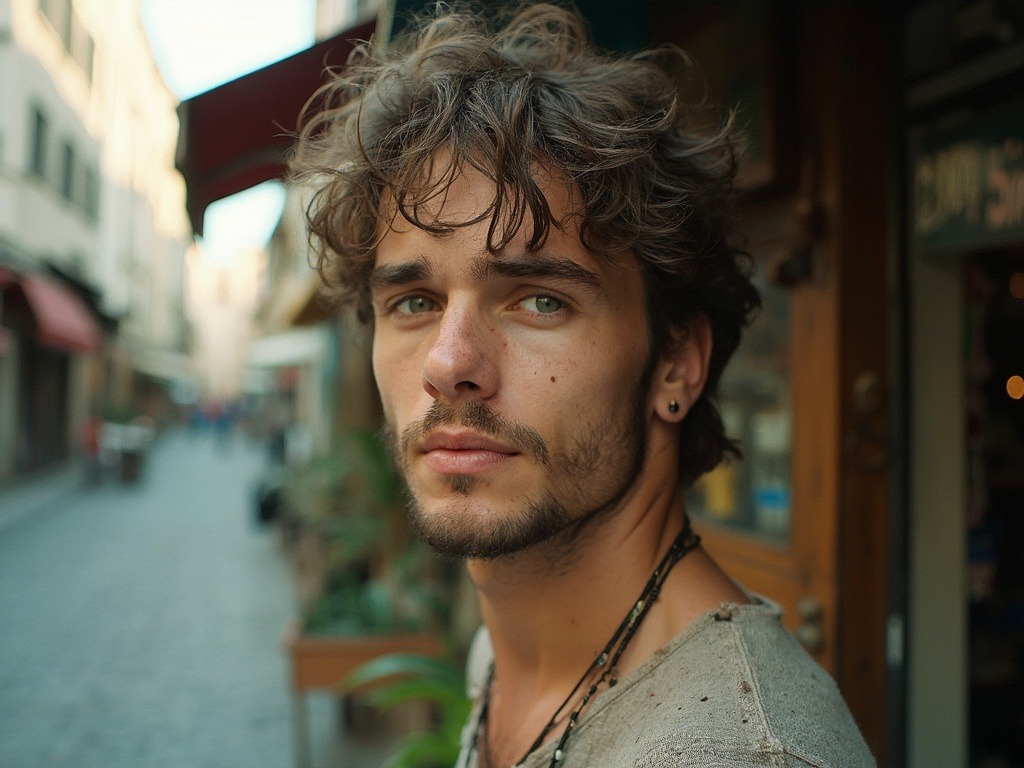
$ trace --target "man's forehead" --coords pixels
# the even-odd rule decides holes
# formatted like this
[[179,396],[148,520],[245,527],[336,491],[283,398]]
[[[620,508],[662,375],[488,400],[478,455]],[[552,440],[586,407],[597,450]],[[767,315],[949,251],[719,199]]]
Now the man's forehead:
[[[430,163],[426,164],[415,183],[396,191],[392,185],[385,185],[381,191],[378,221],[378,235],[383,236],[381,228],[399,231],[407,227],[428,226],[446,230],[459,228],[477,220],[496,221],[495,228],[500,231],[507,225],[515,224],[511,216],[513,201],[525,202],[539,194],[550,213],[550,225],[563,229],[583,219],[583,207],[580,192],[562,170],[551,164],[539,161],[531,164],[530,181],[537,189],[526,189],[524,184],[508,183],[499,192],[497,183],[471,163],[453,157],[446,148],[435,153]],[[518,235],[522,229],[531,232],[534,224],[530,206],[526,205],[522,221],[511,234]],[[398,204],[399,194],[402,200],[402,210]]]
[[[547,226],[546,236],[531,249],[536,233],[533,215],[527,204],[521,217],[513,215],[509,199],[514,190],[505,189],[499,196],[496,184],[481,171],[464,163],[456,171],[448,157],[433,164],[430,183],[403,195],[401,211],[394,189],[387,187],[382,191],[374,265],[401,264],[406,275],[412,270],[426,274],[425,251],[432,252],[432,260],[442,255],[438,268],[459,267],[478,281],[497,276],[539,275],[546,269],[577,282],[598,284],[605,281],[611,260],[622,265],[636,260],[611,259],[592,253],[580,240],[580,227],[583,217],[580,193],[556,167],[536,163],[533,181],[548,210],[540,226]],[[439,255],[429,242],[444,242],[446,247]]]

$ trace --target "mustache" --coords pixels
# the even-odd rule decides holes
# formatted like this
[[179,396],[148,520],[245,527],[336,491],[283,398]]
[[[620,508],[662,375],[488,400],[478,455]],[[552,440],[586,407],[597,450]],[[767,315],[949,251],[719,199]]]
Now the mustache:
[[489,406],[478,400],[470,400],[457,408],[451,404],[435,399],[423,419],[411,424],[403,430],[400,441],[401,456],[407,456],[411,446],[425,438],[431,430],[444,426],[461,426],[478,431],[505,443],[518,452],[528,456],[545,466],[549,464],[549,451],[541,435],[531,427],[521,423],[509,421],[493,411]]

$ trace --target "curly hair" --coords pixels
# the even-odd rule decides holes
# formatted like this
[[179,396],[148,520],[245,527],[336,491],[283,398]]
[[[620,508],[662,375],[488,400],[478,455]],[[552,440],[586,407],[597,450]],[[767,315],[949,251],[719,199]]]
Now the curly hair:
[[[496,254],[516,235],[529,214],[528,251],[542,247],[552,224],[559,226],[536,179],[538,166],[561,174],[579,192],[579,239],[591,252],[609,258],[628,251],[638,259],[645,286],[652,362],[702,315],[709,321],[713,343],[706,388],[681,424],[680,477],[686,486],[738,448],[726,435],[714,400],[719,377],[760,299],[749,279],[749,257],[729,242],[734,215],[734,156],[730,118],[716,132],[698,130],[694,112],[682,104],[668,68],[689,65],[684,53],[672,48],[621,56],[595,50],[579,13],[550,5],[528,5],[492,23],[473,13],[448,10],[421,19],[385,50],[364,43],[309,103],[290,164],[296,179],[315,190],[307,211],[311,243],[321,276],[342,301],[355,304],[363,321],[370,321],[369,281],[382,221],[397,214],[426,231],[439,232],[489,219],[488,248]],[[465,167],[473,167],[496,185],[494,197],[486,211],[472,221],[447,222],[418,217],[425,203],[441,195]],[[443,155],[448,166],[435,167]]]

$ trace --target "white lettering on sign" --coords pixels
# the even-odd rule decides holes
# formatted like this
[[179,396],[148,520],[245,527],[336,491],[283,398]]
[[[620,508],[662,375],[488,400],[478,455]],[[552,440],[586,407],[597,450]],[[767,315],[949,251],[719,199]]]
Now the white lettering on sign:
[[1022,143],[1008,138],[1002,147],[994,147],[989,150],[988,185],[991,195],[986,208],[985,223],[988,228],[997,229],[1024,224],[1024,167],[1020,166]]
[[982,146],[975,142],[962,142],[931,155],[925,155],[918,160],[915,176],[915,231],[920,234],[928,234],[956,219],[961,219],[975,225],[980,219],[983,189],[982,178]]
[[916,234],[926,236],[948,226],[960,229],[991,232],[1024,226],[1024,144],[1019,139],[1008,138],[1000,144],[984,145],[978,141],[962,141],[918,158],[914,170],[914,230]]

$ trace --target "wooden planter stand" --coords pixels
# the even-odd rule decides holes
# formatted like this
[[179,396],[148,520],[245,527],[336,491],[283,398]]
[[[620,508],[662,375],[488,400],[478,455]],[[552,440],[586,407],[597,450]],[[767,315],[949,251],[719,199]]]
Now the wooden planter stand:
[[339,683],[351,672],[363,664],[384,655],[413,653],[439,657],[443,652],[443,646],[438,636],[426,634],[360,636],[334,636],[302,634],[297,625],[289,628],[284,637],[283,644],[290,661],[294,732],[297,768],[311,768],[306,695],[310,690],[328,690],[338,692]]

